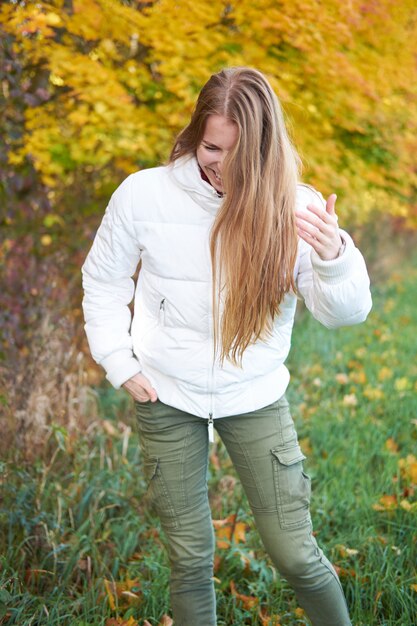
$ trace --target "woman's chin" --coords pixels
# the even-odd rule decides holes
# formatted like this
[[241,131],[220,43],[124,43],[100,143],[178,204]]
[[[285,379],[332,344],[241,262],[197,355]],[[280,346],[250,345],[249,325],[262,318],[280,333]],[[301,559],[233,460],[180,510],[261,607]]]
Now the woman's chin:
[[210,176],[210,182],[214,189],[220,193],[223,193],[223,186],[221,181],[217,180],[214,176]]

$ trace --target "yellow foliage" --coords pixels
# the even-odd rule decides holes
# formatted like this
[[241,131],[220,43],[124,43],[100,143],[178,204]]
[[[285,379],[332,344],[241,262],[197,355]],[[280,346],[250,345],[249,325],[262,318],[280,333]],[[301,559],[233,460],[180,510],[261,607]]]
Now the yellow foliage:
[[283,104],[294,140],[305,162],[305,177],[326,194],[336,190],[339,196],[338,212],[352,220],[363,223],[382,210],[417,226],[415,203],[417,176],[414,157],[417,147],[417,86],[415,62],[417,51],[417,10],[414,0],[393,1],[377,0],[370,8],[360,0],[344,3],[339,0],[282,0],[279,5],[272,0],[242,0],[233,3],[222,0],[164,0],[126,4],[119,0],[72,0],[72,11],[64,0],[29,0],[24,3],[3,5],[0,9],[0,25],[14,37],[14,47],[30,80],[47,75],[49,99],[25,108],[24,137],[13,144],[8,163],[17,166],[28,156],[49,186],[72,185],[72,173],[87,166],[100,170],[105,166],[121,167],[127,172],[166,160],[174,135],[186,124],[200,88],[213,72],[230,65],[250,65],[266,73]]

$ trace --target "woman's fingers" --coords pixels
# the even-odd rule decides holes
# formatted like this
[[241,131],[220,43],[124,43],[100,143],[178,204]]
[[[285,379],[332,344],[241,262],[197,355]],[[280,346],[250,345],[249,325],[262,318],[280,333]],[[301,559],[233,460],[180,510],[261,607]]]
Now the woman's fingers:
[[157,399],[157,395],[156,391],[152,386],[149,380],[142,374],[136,374],[123,384],[123,386],[130,395],[136,400],[140,402],[145,402],[149,401],[155,402]]
[[326,209],[312,205],[308,205],[306,209],[302,209],[296,210],[296,220],[298,235],[305,241],[310,244],[323,260],[330,260],[336,258],[341,245],[341,240],[338,227],[337,216],[335,212],[336,194],[331,194],[326,203]]
[[335,210],[335,206],[337,198],[337,194],[331,194],[327,200],[326,205],[326,211],[328,214],[336,217]]
[[302,231],[316,238],[317,240],[325,242],[326,238],[331,238],[337,225],[337,221],[324,210],[309,206],[307,210],[301,210],[296,212],[297,220],[297,227]]

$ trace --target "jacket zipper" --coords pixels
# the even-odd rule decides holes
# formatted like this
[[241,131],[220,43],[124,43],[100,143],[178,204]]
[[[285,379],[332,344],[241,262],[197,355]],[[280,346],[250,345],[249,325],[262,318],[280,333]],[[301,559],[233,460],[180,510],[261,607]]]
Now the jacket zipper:
[[208,437],[210,443],[214,443],[214,427],[213,423],[214,417],[214,369],[215,361],[213,345],[213,322],[212,313],[210,316],[211,308],[211,293],[209,293],[209,304],[208,308],[209,314],[209,339],[211,343],[211,349],[208,350],[209,355],[208,370],[208,387],[209,399],[208,424]]
[[161,325],[165,325],[165,298],[163,298],[160,303],[159,310],[159,324]]
[[209,442],[213,443],[214,441],[214,435],[213,418],[213,414],[211,413],[209,413],[208,424],[208,432]]

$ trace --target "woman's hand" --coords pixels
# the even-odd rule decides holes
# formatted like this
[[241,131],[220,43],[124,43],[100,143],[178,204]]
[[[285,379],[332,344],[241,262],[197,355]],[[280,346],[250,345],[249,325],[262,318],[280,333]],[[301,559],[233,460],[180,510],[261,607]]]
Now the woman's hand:
[[335,211],[336,194],[331,194],[326,203],[326,209],[320,208],[314,205],[309,204],[305,210],[296,210],[296,220],[298,235],[305,241],[313,247],[322,260],[331,260],[337,258],[340,249],[343,242],[339,233],[337,217]]
[[148,401],[155,402],[157,399],[157,394],[155,390],[152,386],[149,380],[143,375],[140,373],[135,375],[128,380],[122,385],[125,390],[137,401],[143,403]]

